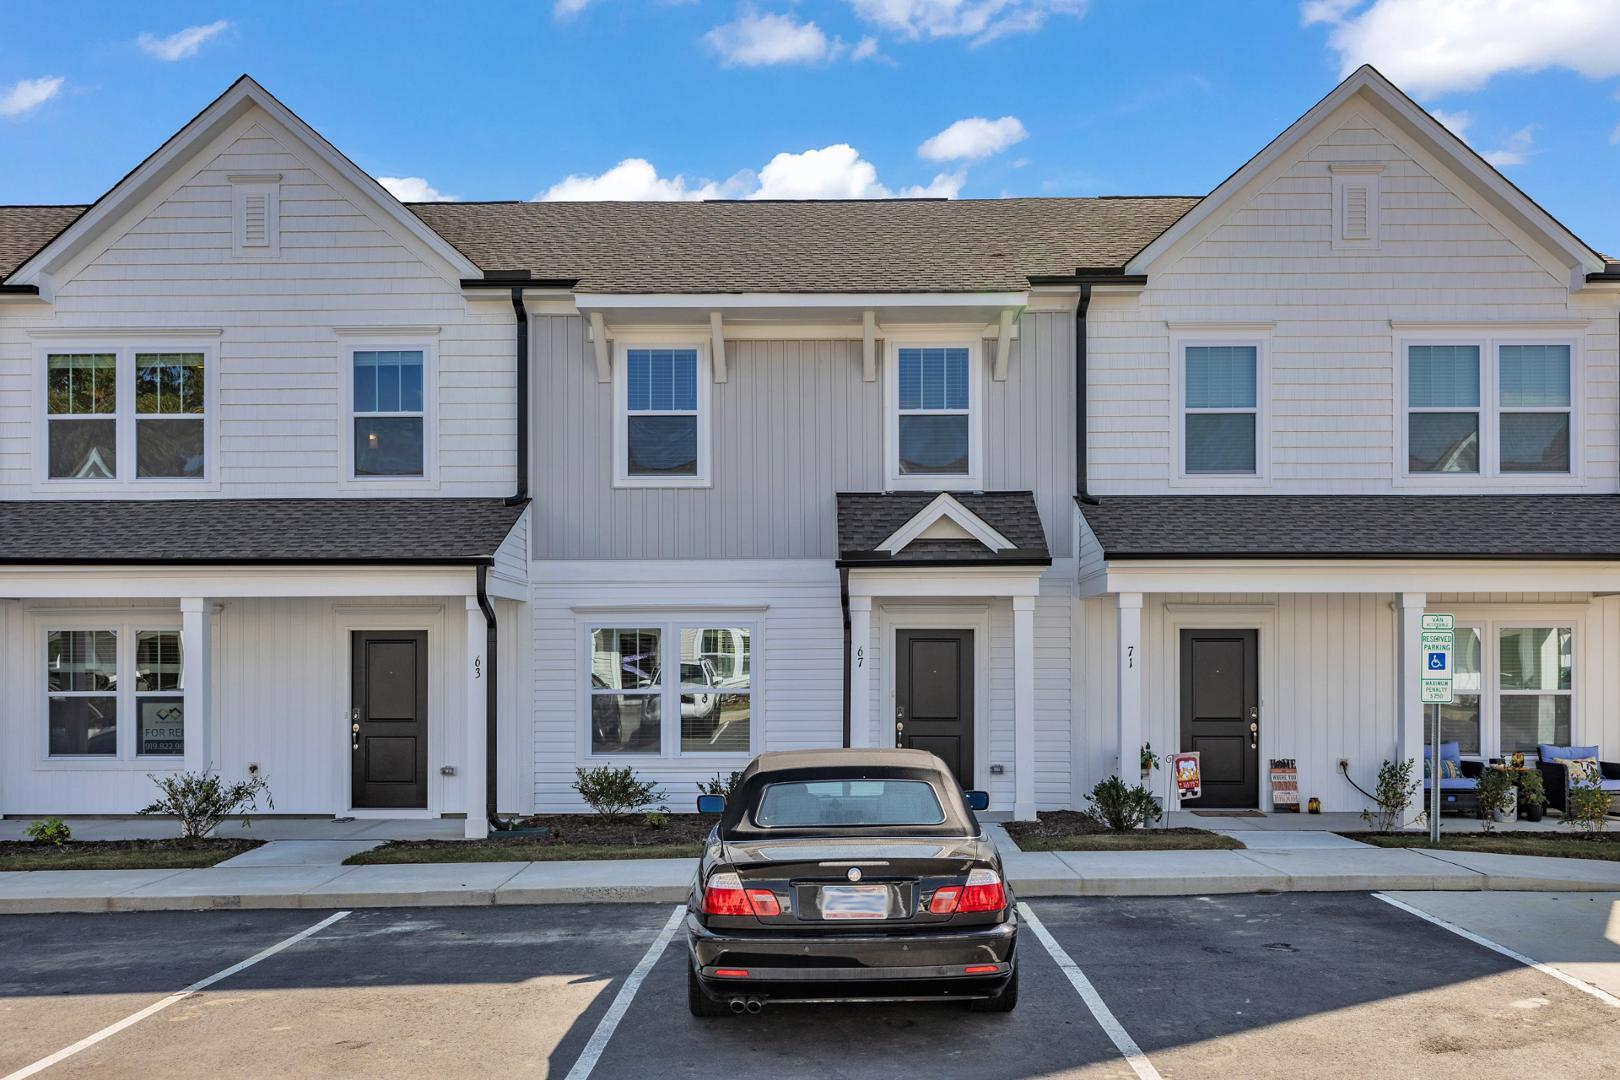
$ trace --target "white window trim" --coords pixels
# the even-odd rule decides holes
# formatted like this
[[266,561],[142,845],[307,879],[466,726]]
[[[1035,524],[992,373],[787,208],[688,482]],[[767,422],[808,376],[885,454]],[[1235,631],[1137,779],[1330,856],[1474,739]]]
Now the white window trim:
[[[963,491],[981,491],[988,473],[984,459],[984,373],[982,359],[982,341],[977,332],[923,334],[890,332],[885,341],[885,472],[888,490]],[[902,475],[899,468],[899,420],[898,357],[901,348],[966,348],[968,355],[968,425],[970,470],[968,474],[940,474]],[[954,415],[958,410],[944,410]]]
[[[1256,487],[1268,484],[1271,452],[1269,385],[1270,334],[1249,329],[1235,330],[1202,330],[1195,333],[1172,334],[1170,340],[1173,358],[1174,406],[1171,441],[1175,470],[1172,486],[1219,487]],[[1191,347],[1253,346],[1256,350],[1255,473],[1187,472],[1185,418],[1189,412],[1186,402],[1186,350]],[[1240,409],[1197,409],[1196,413],[1239,413],[1249,411]]]
[[[1571,632],[1572,676],[1570,691],[1524,691],[1519,694],[1567,693],[1571,701],[1570,744],[1581,745],[1584,734],[1581,709],[1583,680],[1589,659],[1582,651],[1586,621],[1585,606],[1542,609],[1522,606],[1508,614],[1468,609],[1467,605],[1440,605],[1456,613],[1456,628],[1477,630],[1481,638],[1480,747],[1479,755],[1467,754],[1465,758],[1485,761],[1504,757],[1500,719],[1500,632],[1507,628],[1568,628]],[[1431,736],[1432,715],[1429,707],[1424,708],[1423,744],[1428,746]]]
[[[219,399],[218,344],[193,337],[165,338],[131,337],[72,338],[54,339],[35,345],[35,387],[34,490],[38,492],[96,494],[138,491],[211,490],[219,489]],[[140,417],[135,410],[135,355],[149,353],[201,353],[204,365],[204,467],[202,477],[137,477],[137,421]],[[115,441],[117,477],[111,480],[79,480],[49,476],[49,356],[58,354],[112,353],[115,357],[116,428]]]
[[[604,618],[598,617],[578,620],[581,654],[578,662],[581,705],[577,726],[579,762],[589,765],[688,762],[745,763],[763,750],[763,665],[760,644],[760,625],[757,620],[730,618],[725,612],[709,616],[699,610],[674,616],[667,612],[648,612],[644,617],[631,611]],[[680,716],[679,643],[681,630],[708,628],[746,629],[750,632],[749,715],[749,750],[745,752],[681,751],[680,746]],[[655,754],[593,754],[591,741],[593,633],[600,629],[658,630],[660,637],[660,672],[666,676],[673,669],[675,679],[664,678],[656,696],[660,698],[660,751]]]
[[[341,489],[356,490],[418,491],[435,489],[438,485],[438,405],[439,389],[437,340],[413,336],[392,338],[386,336],[346,339],[342,342],[340,369],[342,404],[338,427],[338,440],[341,465],[338,484]],[[422,476],[394,476],[372,477],[355,475],[354,434],[355,408],[354,385],[354,353],[372,351],[420,351],[423,355],[423,470]]]
[[[138,755],[137,698],[135,689],[136,633],[145,630],[182,631],[180,615],[129,610],[115,613],[88,613],[81,615],[41,614],[31,617],[29,634],[32,642],[26,684],[35,698],[33,727],[38,741],[35,757],[36,767],[51,771],[149,770],[168,771],[183,767],[184,755]],[[47,637],[51,631],[74,631],[105,630],[117,633],[118,688],[110,695],[117,699],[118,717],[115,754],[105,756],[83,755],[51,755],[49,737],[49,704],[52,696],[46,685]],[[182,672],[185,664],[184,644],[182,640]],[[187,734],[192,719],[187,717]]]
[[[1524,330],[1498,331],[1483,328],[1475,330],[1407,332],[1397,337],[1397,389],[1396,456],[1393,479],[1396,486],[1487,486],[1499,491],[1508,485],[1538,488],[1580,486],[1584,467],[1583,424],[1582,412],[1583,386],[1582,336],[1577,333]],[[1567,345],[1570,351],[1570,471],[1565,473],[1505,472],[1500,469],[1499,347],[1503,345]],[[1476,473],[1448,473],[1410,472],[1409,468],[1409,418],[1413,409],[1410,403],[1409,350],[1412,345],[1476,345],[1480,350],[1480,403],[1478,408],[1480,432],[1480,470]],[[1561,408],[1514,408],[1508,412],[1564,412]],[[1474,411],[1463,407],[1447,409],[1424,407],[1416,412]]]
[[[613,487],[618,488],[707,488],[713,485],[712,424],[712,383],[709,339],[706,332],[655,334],[616,332],[613,338],[614,360],[612,376],[613,410]],[[697,357],[697,472],[694,476],[630,475],[628,465],[628,352],[632,349],[693,349]]]

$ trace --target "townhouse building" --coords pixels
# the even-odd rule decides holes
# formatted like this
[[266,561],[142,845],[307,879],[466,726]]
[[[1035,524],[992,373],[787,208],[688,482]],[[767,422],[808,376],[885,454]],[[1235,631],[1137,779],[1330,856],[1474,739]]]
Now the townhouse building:
[[253,80],[243,77],[92,206],[0,207],[0,742],[0,813],[126,814],[148,801],[151,774],[202,768],[267,776],[282,814],[464,817],[469,837],[503,814],[578,810],[576,768],[628,763],[681,800],[762,750],[903,744],[933,750],[1008,815],[1075,806],[1106,775],[1137,776],[1141,745],[1203,753],[1207,806],[1270,809],[1266,762],[1287,758],[1328,810],[1355,810],[1382,760],[1422,757],[1425,718],[1413,665],[1422,614],[1446,610],[1458,619],[1458,695],[1441,722],[1467,755],[1491,756],[1546,743],[1620,743],[1620,272],[1374,71],[1361,68],[1205,197],[787,202],[401,204]]

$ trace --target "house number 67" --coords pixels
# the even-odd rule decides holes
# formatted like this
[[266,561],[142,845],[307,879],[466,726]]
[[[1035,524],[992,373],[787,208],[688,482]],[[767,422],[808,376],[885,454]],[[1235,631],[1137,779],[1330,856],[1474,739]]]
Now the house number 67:
[[856,653],[856,666],[860,667],[864,666],[864,648],[857,648]]

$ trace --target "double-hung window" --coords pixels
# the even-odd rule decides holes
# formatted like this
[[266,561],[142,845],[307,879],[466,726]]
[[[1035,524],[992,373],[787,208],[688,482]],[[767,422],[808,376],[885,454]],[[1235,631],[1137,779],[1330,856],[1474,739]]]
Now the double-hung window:
[[1503,626],[1498,629],[1499,663],[1498,671],[1499,753],[1536,753],[1538,744],[1570,745],[1573,708],[1573,628],[1568,626]]
[[354,478],[423,477],[426,473],[425,351],[421,349],[378,350],[354,349],[351,353],[353,397],[353,474]]
[[44,355],[44,407],[41,481],[54,485],[148,483],[206,480],[209,475],[211,377],[210,352],[194,348],[114,348],[48,349]]
[[621,349],[616,381],[615,456],[617,486],[705,486],[709,483],[708,398],[705,349],[697,345],[680,346],[629,346]]
[[1252,477],[1260,475],[1262,422],[1260,406],[1261,366],[1260,345],[1252,342],[1216,342],[1181,345],[1182,390],[1181,471],[1187,477]]
[[755,687],[754,638],[752,627],[699,622],[675,622],[591,627],[588,632],[589,656],[586,750],[590,756],[628,756],[669,757],[711,754],[744,756],[751,751]]
[[979,487],[982,473],[979,407],[979,347],[973,343],[912,343],[899,339],[891,344],[889,447],[889,482],[894,488],[971,489]]
[[44,628],[43,643],[46,755],[53,759],[96,761],[183,757],[185,741],[184,706],[184,671],[180,628],[137,622],[82,623]]
[[1407,342],[1405,346],[1405,469],[1408,476],[1567,477],[1575,472],[1575,350],[1571,342],[1509,340],[1484,337],[1473,340]]

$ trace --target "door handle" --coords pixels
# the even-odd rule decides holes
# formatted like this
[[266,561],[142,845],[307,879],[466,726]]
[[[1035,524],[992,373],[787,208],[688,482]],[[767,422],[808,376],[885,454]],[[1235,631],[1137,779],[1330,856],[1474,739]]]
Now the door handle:
[[352,744],[351,749],[358,752],[359,746],[358,738],[360,730],[360,723],[353,723],[351,729]]
[[904,726],[903,722],[897,721],[895,726],[896,738],[895,746],[899,747],[903,745],[903,736]]

